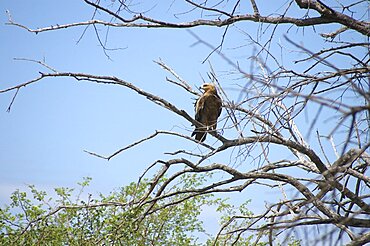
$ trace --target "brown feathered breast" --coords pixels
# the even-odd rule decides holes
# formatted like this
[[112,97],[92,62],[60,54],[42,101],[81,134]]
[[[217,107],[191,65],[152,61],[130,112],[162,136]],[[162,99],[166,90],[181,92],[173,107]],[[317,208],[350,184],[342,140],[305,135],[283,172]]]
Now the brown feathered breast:
[[193,137],[195,134],[195,138],[199,141],[203,142],[206,138],[207,131],[212,131],[216,130],[217,126],[217,120],[221,113],[222,107],[222,103],[221,99],[217,93],[215,86],[211,84],[205,84],[201,87],[204,91],[203,95],[198,98],[195,105],[195,120],[196,120],[203,125],[200,127],[196,127],[192,135]]

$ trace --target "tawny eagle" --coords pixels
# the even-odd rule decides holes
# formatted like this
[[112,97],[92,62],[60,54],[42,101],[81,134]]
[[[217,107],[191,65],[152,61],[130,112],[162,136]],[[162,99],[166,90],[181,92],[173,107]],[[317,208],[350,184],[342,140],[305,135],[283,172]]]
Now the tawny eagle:
[[216,87],[212,84],[207,83],[202,85],[201,89],[205,92],[198,99],[195,104],[195,119],[203,126],[199,127],[196,127],[192,135],[193,137],[195,134],[195,139],[199,141],[203,142],[206,138],[207,131],[215,131],[217,126],[217,120],[221,113],[222,107],[222,102],[220,97],[217,93]]

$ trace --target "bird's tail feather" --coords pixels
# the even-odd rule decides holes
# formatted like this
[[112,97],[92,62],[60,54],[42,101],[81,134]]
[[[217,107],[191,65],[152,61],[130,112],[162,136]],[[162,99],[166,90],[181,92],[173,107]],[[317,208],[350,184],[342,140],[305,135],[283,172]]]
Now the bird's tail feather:
[[195,134],[195,139],[201,142],[203,142],[206,138],[206,134],[207,134],[206,130],[202,130],[198,128],[196,128],[193,132],[191,136],[194,136]]

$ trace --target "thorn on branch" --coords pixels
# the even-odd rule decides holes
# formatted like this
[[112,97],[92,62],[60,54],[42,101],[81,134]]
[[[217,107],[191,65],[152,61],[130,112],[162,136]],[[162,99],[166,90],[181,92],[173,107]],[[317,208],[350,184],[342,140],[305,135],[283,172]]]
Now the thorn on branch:
[[16,97],[18,94],[20,88],[17,88],[17,89],[12,99],[10,104],[7,109],[6,112],[10,113],[11,109],[12,106],[14,102]]

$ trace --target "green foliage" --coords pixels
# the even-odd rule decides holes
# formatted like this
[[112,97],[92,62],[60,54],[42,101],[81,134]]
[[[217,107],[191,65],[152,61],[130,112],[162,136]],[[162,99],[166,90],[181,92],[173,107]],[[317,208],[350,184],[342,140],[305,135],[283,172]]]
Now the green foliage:
[[[98,198],[94,198],[90,195],[84,199],[80,199],[85,189],[89,184],[92,178],[86,178],[78,184],[80,189],[62,188],[55,188],[55,196],[50,196],[44,191],[39,191],[33,185],[29,186],[30,193],[17,190],[11,195],[12,202],[0,210],[0,245],[203,245],[213,245],[215,237],[211,236],[208,241],[204,242],[207,234],[199,217],[204,207],[213,208],[222,215],[221,219],[223,224],[231,221],[219,237],[216,245],[222,245],[236,241],[235,245],[251,245],[252,235],[227,236],[227,232],[237,229],[248,224],[248,220],[232,220],[235,215],[247,216],[252,214],[247,208],[248,202],[237,207],[229,204],[225,200],[208,195],[190,196],[180,191],[194,189],[208,180],[205,176],[193,175],[186,175],[178,183],[167,188],[166,195],[171,194],[153,203],[154,193],[147,194],[150,184],[145,180],[139,183],[132,183],[106,195],[100,194]],[[164,184],[167,180],[163,178],[158,184]],[[202,242],[198,237],[202,236]],[[291,244],[296,246],[300,244]]]
[[[49,197],[46,192],[37,190],[34,186],[29,186],[29,193],[17,190],[11,196],[12,202],[0,210],[0,245],[7,245],[129,245],[198,245],[196,235],[204,232],[202,223],[198,218],[203,206],[218,203],[208,196],[185,199],[182,203],[166,207],[164,203],[170,203],[176,199],[182,199],[180,195],[153,204],[148,202],[153,194],[145,195],[150,185],[144,180],[140,184],[132,183],[106,196],[101,193],[98,199],[94,199],[90,196],[86,199],[81,199],[84,188],[88,186],[92,179],[86,177],[83,182],[79,182],[79,190],[67,188],[55,188],[55,196]],[[200,181],[190,176],[183,179],[181,183],[189,188]],[[180,187],[173,186],[170,191],[176,191]],[[147,212],[150,207],[152,212]]]
[[[250,216],[254,214],[250,211],[249,211],[247,207],[250,202],[250,200],[245,201],[244,203],[239,206],[235,206],[228,203],[224,200],[218,208],[218,211],[222,213],[221,220],[221,224],[225,226],[216,238],[209,239],[207,242],[207,245],[213,245],[217,246],[224,245],[253,245],[252,241],[253,237],[252,235],[243,235],[243,232],[239,233],[231,233],[239,230],[239,229],[249,225],[249,221],[245,216]],[[256,244],[261,246],[266,244]]]

